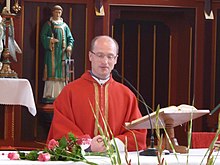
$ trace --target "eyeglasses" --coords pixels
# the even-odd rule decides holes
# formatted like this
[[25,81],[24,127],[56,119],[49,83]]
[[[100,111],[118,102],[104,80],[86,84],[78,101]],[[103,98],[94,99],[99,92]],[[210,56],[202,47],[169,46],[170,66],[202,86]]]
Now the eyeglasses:
[[99,53],[93,53],[95,52],[91,51],[90,52],[100,59],[104,59],[104,57],[108,57],[106,58],[110,61],[113,61],[115,59],[117,59],[115,58],[119,55],[108,54],[106,55],[103,53],[97,52]]

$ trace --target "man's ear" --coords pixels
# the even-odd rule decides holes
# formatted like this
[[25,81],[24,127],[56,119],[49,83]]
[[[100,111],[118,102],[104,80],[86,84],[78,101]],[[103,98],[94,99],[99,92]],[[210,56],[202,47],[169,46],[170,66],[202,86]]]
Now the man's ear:
[[91,51],[89,51],[89,59],[91,62],[92,55]]
[[118,54],[115,60],[115,63],[113,64],[117,64],[118,56]]

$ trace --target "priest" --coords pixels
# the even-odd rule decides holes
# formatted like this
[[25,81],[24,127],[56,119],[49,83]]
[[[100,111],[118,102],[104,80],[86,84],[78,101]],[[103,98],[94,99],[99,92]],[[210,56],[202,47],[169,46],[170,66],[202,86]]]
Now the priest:
[[[112,38],[108,36],[96,36],[91,43],[91,48],[89,52],[89,59],[91,63],[91,70],[86,71],[80,78],[66,85],[54,102],[54,115],[48,137],[48,141],[53,138],[58,139],[66,135],[71,131],[76,137],[89,136],[91,139],[91,146],[86,150],[97,152],[106,152],[106,146],[104,143],[103,137],[99,130],[98,125],[95,119],[95,115],[99,123],[99,124],[104,130],[104,123],[102,119],[103,116],[105,122],[109,125],[120,151],[124,149],[126,143],[128,151],[132,151],[141,150],[146,148],[146,130],[126,130],[125,125],[124,127],[125,122],[130,122],[141,117],[136,97],[130,90],[129,88],[118,82],[113,79],[111,72],[117,62],[118,56],[118,50],[119,50],[117,42]],[[95,114],[92,113],[94,109]],[[138,148],[135,147],[137,143]]]

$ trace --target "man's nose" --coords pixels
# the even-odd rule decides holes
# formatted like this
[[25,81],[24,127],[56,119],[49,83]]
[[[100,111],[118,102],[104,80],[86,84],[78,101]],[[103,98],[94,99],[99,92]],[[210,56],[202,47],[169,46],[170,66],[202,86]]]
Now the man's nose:
[[102,60],[103,61],[107,63],[109,60],[107,56],[104,56]]

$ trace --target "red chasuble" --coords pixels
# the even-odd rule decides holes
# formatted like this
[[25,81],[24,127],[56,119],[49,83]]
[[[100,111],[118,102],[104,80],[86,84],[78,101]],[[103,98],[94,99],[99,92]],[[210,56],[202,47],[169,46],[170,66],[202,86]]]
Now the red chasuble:
[[[92,78],[89,72],[86,72],[78,79],[66,85],[60,94],[54,102],[54,115],[48,137],[48,141],[53,138],[58,139],[67,135],[70,131],[77,137],[88,135],[92,138],[99,134],[99,133],[91,107],[90,102],[99,120],[100,125],[103,126],[103,124],[100,113],[101,113],[110,126],[112,131],[115,138],[118,138],[125,143],[125,137],[127,137],[128,151],[135,151],[136,149],[134,138],[132,133],[124,128],[125,122],[130,122],[136,119],[142,117],[138,107],[137,100],[134,94],[127,87],[122,84],[117,82],[111,77],[105,84],[101,85],[95,80]],[[146,130],[131,130],[135,133],[138,144],[138,150],[146,149]]]

